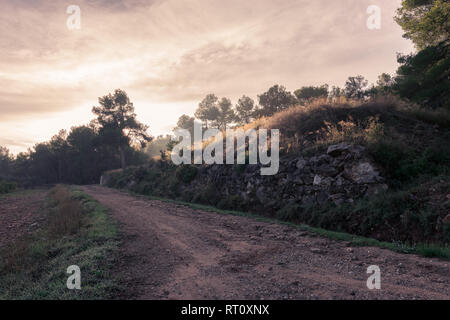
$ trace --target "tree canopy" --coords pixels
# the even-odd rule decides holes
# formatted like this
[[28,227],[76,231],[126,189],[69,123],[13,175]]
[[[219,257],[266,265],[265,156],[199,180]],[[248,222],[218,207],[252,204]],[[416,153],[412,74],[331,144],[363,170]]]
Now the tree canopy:
[[255,104],[254,100],[247,96],[243,95],[238,101],[238,102],[235,107],[236,111],[236,122],[241,125],[242,125],[246,124],[250,122],[254,116],[255,110]]
[[217,119],[219,112],[218,106],[217,105],[218,99],[216,95],[214,94],[208,94],[199,104],[197,109],[195,112],[195,117],[203,121],[204,124],[207,129],[208,125],[208,121],[213,121]]
[[294,93],[300,103],[304,105],[310,102],[315,99],[320,98],[327,98],[328,96],[328,86],[326,83],[325,85],[314,87],[316,86],[305,86],[301,88],[294,91]]
[[297,103],[297,99],[295,97],[291,92],[287,91],[285,87],[278,85],[274,85],[266,92],[258,96],[259,104],[263,107],[258,110],[259,116],[270,116],[282,110],[284,110]]
[[130,147],[132,143],[140,143],[142,147],[152,140],[151,136],[147,134],[148,126],[141,123],[136,119],[135,109],[126,92],[117,88],[113,94],[109,94],[99,98],[99,107],[94,106],[92,112],[98,117],[92,122],[98,129],[102,144],[107,144],[116,147],[120,154],[122,168],[126,168],[125,150]]
[[450,38],[450,3],[446,0],[403,0],[402,5],[397,11],[397,15],[394,20],[402,27],[405,32],[404,37],[413,41],[417,48],[417,49],[421,50],[428,46],[433,46]]
[[359,75],[355,76],[352,76],[348,78],[345,84],[344,91],[347,98],[360,99],[364,97],[365,95],[365,91],[367,88],[368,82],[363,76]]
[[406,55],[400,55],[397,60],[401,65],[398,70],[394,90],[402,97],[418,103],[423,106],[431,108],[438,108],[442,107],[450,109],[450,59],[449,44],[443,42],[437,45],[425,48],[416,54]]

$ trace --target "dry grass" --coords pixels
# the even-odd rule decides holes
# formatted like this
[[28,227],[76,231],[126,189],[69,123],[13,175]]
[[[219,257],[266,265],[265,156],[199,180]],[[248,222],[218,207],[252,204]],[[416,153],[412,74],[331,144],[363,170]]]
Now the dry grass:
[[[42,228],[13,242],[7,247],[0,248],[0,284],[0,300],[8,300],[49,299],[53,300],[84,299],[103,299],[112,298],[120,292],[119,282],[112,272],[112,267],[118,256],[118,239],[117,226],[109,217],[107,208],[103,207],[89,196],[79,191],[69,190],[62,186],[56,186],[51,192],[44,212],[50,221]],[[67,290],[66,285],[67,276],[66,272],[67,266],[77,264],[82,269],[82,290]],[[65,221],[59,224],[58,219]],[[74,204],[75,200],[79,205]]]
[[79,202],[71,198],[70,192],[62,186],[56,186],[50,193],[52,199],[57,202],[57,207],[49,214],[48,221],[48,228],[49,236],[55,238],[66,235],[77,233],[82,224],[83,211]]
[[27,265],[27,261],[26,257],[30,249],[30,240],[26,237],[24,237],[19,239],[12,244],[8,245],[5,251],[5,259],[4,263],[5,269],[10,272],[16,272],[24,269]]

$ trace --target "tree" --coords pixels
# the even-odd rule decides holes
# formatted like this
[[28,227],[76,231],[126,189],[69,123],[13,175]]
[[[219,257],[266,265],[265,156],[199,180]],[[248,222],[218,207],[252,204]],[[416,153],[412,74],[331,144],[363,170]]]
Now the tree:
[[103,139],[103,143],[109,144],[117,148],[120,154],[121,165],[122,169],[126,169],[126,158],[125,160],[126,149],[130,148],[132,143],[139,142],[143,147],[153,139],[147,133],[148,127],[137,120],[136,115],[134,111],[134,107],[125,91],[116,88],[114,94],[109,94],[99,98],[99,107],[93,107],[92,111],[97,117],[93,123],[98,128],[99,136]]
[[204,123],[206,128],[208,127],[208,121],[214,121],[217,119],[219,112],[218,105],[217,107],[218,97],[213,94],[209,94],[200,102],[198,107],[194,114],[196,118],[200,119]]
[[394,91],[400,95],[400,97],[407,99],[429,108],[438,108],[443,107],[450,110],[450,44],[443,42],[435,46],[428,47],[415,54],[398,56],[398,61],[401,65],[398,70],[395,80]]
[[332,86],[332,88],[329,93],[329,97],[332,99],[336,99],[340,97],[345,95],[345,94],[344,90],[337,86]]
[[157,157],[161,157],[166,154],[166,152],[168,149],[167,145],[171,140],[171,136],[169,135],[160,135],[150,142],[146,148],[146,152],[149,156],[151,158]]
[[194,128],[195,118],[193,117],[191,117],[185,114],[181,115],[183,116],[180,116],[177,122],[177,127],[174,128],[174,130],[179,129],[185,129],[189,131],[192,137],[194,134]]
[[233,109],[232,108],[232,104],[230,99],[223,97],[218,103],[218,113],[216,119],[214,123],[217,128],[222,130],[226,130],[228,124],[232,123],[235,119],[236,116]]
[[97,135],[93,127],[86,126],[80,126],[76,127],[72,127],[70,132],[67,138],[67,142],[69,150],[69,159],[67,165],[67,173],[68,181],[78,184],[95,183],[103,171],[113,167],[113,162],[109,160],[113,155],[106,155],[102,157],[101,149],[103,152],[107,151],[96,144]]
[[5,147],[0,146],[0,178],[9,176],[11,168],[12,160],[13,160],[8,149]]
[[243,95],[238,101],[238,102],[235,107],[236,111],[236,120],[238,124],[243,125],[249,123],[254,115],[255,109],[255,104],[254,100],[247,96]]
[[403,0],[402,5],[397,11],[397,15],[394,20],[402,27],[405,32],[404,37],[413,41],[417,48],[417,49],[421,50],[428,46],[433,46],[450,38],[450,2],[447,0]]
[[368,84],[368,82],[363,76],[359,75],[355,77],[349,77],[345,84],[345,86],[344,91],[347,98],[360,99],[364,98],[365,94],[365,90]]
[[288,108],[293,105],[297,103],[295,96],[290,93],[284,86],[274,85],[266,92],[258,96],[259,103],[262,107],[257,114],[260,116],[270,116],[277,112]]
[[301,88],[294,91],[294,93],[300,103],[304,105],[311,102],[313,100],[319,98],[327,98],[328,96],[328,85],[326,84],[319,87],[309,86],[305,86]]
[[57,181],[67,181],[64,173],[65,173],[64,166],[68,161],[67,159],[69,147],[67,143],[67,134],[66,130],[60,130],[58,134],[52,137],[49,143],[50,150],[54,159],[55,163],[56,163]]

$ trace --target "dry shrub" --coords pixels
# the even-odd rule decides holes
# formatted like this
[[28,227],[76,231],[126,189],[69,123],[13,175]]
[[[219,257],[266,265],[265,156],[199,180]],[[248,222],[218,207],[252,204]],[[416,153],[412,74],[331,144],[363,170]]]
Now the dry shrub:
[[339,121],[336,125],[327,121],[324,121],[325,127],[321,129],[317,139],[317,143],[322,144],[332,144],[342,142],[351,142],[357,144],[365,144],[375,142],[384,135],[384,127],[382,123],[379,122],[379,116],[371,117],[366,121],[355,121],[351,116],[346,120]]
[[15,241],[7,246],[5,250],[5,255],[4,266],[5,270],[11,272],[15,272],[23,270],[27,264],[27,258],[30,246],[30,240],[26,236]]
[[82,208],[78,201],[71,198],[70,192],[62,186],[56,186],[51,192],[51,196],[57,203],[57,207],[49,214],[48,221],[48,231],[50,237],[57,237],[77,233],[82,224]]

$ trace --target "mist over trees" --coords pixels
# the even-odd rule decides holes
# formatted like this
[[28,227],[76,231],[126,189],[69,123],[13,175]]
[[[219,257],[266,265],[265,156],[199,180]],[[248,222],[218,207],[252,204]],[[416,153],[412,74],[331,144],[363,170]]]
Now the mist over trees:
[[[175,127],[189,130],[193,136],[194,122],[196,118],[202,122],[205,129],[209,127],[224,130],[233,126],[242,126],[258,118],[271,116],[294,105],[307,105],[317,99],[326,100],[328,104],[342,98],[355,99],[365,101],[378,96],[395,95],[407,101],[418,105],[425,109],[441,109],[450,110],[450,83],[449,24],[450,2],[442,0],[403,0],[402,6],[397,12],[395,19],[405,32],[404,37],[412,40],[418,51],[407,55],[399,54],[397,59],[400,66],[395,74],[382,73],[375,84],[369,86],[369,82],[361,75],[349,76],[343,87],[323,85],[318,86],[310,85],[302,86],[292,93],[280,84],[276,84],[257,96],[257,102],[245,94],[235,104],[227,97],[220,98],[211,92],[199,103],[194,115],[181,115]],[[26,152],[13,156],[8,149],[0,146],[0,179],[9,178],[18,180],[24,185],[62,183],[73,183],[78,184],[97,183],[102,173],[108,170],[146,163],[149,158],[164,154],[165,150],[170,150],[170,135],[160,136],[152,142],[152,138],[147,132],[148,126],[137,120],[133,104],[125,91],[117,89],[113,93],[100,97],[97,105],[91,110],[96,117],[90,124],[71,128],[69,132],[62,130],[48,141],[37,144]]]
[[98,183],[101,174],[105,171],[122,167],[127,164],[132,165],[144,164],[149,158],[135,146],[137,142],[146,143],[152,139],[146,132],[148,127],[137,121],[133,106],[125,92],[121,90],[117,90],[112,94],[99,98],[100,107],[94,107],[93,112],[97,117],[88,125],[72,127],[69,132],[62,130],[47,142],[38,143],[26,152],[19,153],[14,159],[6,148],[0,146],[0,177],[13,178],[25,186],[60,183],[68,183],[83,184]]

